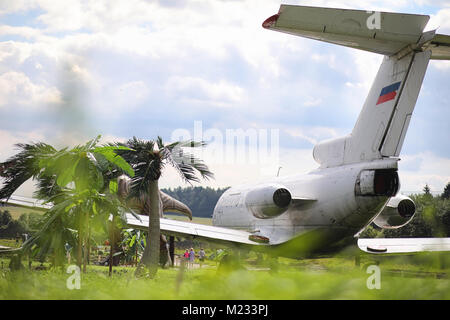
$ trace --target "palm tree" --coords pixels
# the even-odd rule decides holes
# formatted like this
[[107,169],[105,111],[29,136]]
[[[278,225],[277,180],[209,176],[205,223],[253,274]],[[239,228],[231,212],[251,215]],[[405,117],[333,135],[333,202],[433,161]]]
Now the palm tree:
[[177,170],[183,180],[188,183],[200,181],[196,174],[199,173],[203,179],[213,178],[213,174],[203,162],[195,157],[192,153],[185,151],[185,148],[191,148],[202,147],[206,144],[202,142],[185,141],[187,142],[175,142],[170,144],[164,145],[161,137],[157,137],[156,141],[149,140],[145,141],[134,137],[125,143],[117,143],[116,146],[129,148],[129,150],[119,150],[116,152],[130,164],[134,171],[135,176],[131,178],[130,188],[128,198],[144,199],[141,213],[149,215],[149,224],[147,238],[147,243],[141,260],[136,272],[138,276],[143,264],[149,269],[149,276],[152,278],[156,275],[159,263],[160,243],[160,217],[162,214],[162,201],[158,184],[159,179],[165,166],[169,164]]
[[[0,165],[0,174],[4,179],[4,185],[0,191],[0,198],[9,198],[18,187],[30,178],[36,179],[38,188],[35,196],[54,204],[47,214],[46,219],[41,231],[24,244],[24,250],[30,250],[34,244],[38,244],[40,256],[44,256],[51,252],[57,253],[63,251],[64,241],[71,237],[68,231],[67,218],[72,216],[70,226],[75,226],[77,230],[77,259],[79,267],[82,263],[86,271],[86,255],[83,260],[82,251],[83,245],[87,250],[90,225],[90,221],[96,216],[100,216],[102,221],[107,221],[110,214],[117,215],[124,214],[125,210],[116,195],[108,191],[115,182],[116,177],[125,173],[133,177],[134,172],[127,162],[115,153],[116,149],[129,150],[125,147],[97,146],[100,136],[83,145],[75,147],[69,150],[66,148],[58,150],[45,143],[25,144],[16,145],[21,151]],[[64,228],[53,228],[58,224],[65,226]],[[58,233],[59,229],[63,233]]]

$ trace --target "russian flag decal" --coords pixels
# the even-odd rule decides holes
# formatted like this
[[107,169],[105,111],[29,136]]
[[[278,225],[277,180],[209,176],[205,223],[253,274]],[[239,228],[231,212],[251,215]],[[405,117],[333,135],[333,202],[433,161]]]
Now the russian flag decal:
[[397,91],[399,89],[401,82],[401,81],[398,82],[385,87],[382,89],[376,105],[392,100],[396,97]]

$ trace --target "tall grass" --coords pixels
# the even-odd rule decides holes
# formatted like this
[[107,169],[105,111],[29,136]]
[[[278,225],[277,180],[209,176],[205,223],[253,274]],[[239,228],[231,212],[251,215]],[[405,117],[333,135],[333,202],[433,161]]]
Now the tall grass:
[[[110,279],[106,267],[90,266],[87,273],[81,275],[81,289],[68,290],[66,283],[69,276],[64,270],[27,270],[12,272],[5,267],[0,270],[0,299],[165,299],[223,300],[246,299],[254,300],[265,299],[273,300],[288,299],[450,299],[450,289],[449,268],[435,265],[429,268],[440,271],[436,274],[402,275],[390,271],[397,270],[409,271],[414,270],[409,259],[382,261],[380,265],[381,273],[381,289],[371,289],[366,286],[369,275],[366,266],[374,262],[368,259],[360,266],[355,266],[351,259],[327,259],[308,260],[291,264],[281,261],[277,272],[261,268],[260,271],[242,269],[219,271],[216,267],[206,266],[201,269],[184,270],[181,274],[179,268],[161,269],[155,279],[134,278],[134,268],[118,267]],[[418,259],[428,263],[431,259],[423,256]],[[444,279],[438,279],[435,275],[441,275]]]

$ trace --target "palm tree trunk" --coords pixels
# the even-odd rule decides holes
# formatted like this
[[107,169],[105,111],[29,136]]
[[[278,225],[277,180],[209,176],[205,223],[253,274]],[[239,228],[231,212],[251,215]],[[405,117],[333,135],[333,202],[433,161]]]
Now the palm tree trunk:
[[115,217],[116,216],[113,216],[112,221],[110,225],[110,246],[109,265],[109,277],[111,277],[112,273],[113,260],[114,250],[114,240],[115,242],[114,235]]
[[86,265],[87,263],[87,250],[88,236],[89,220],[89,216],[88,212],[86,212],[85,217],[85,223],[84,238],[84,242],[83,261],[83,273],[86,273],[87,269]]
[[149,226],[147,237],[147,244],[145,248],[141,262],[146,265],[149,270],[149,275],[152,279],[156,274],[158,269],[160,250],[160,200],[159,195],[158,180],[151,180],[149,186],[149,205]]
[[78,240],[77,257],[77,264],[81,271],[82,263],[82,236],[81,223],[78,232]]
[[171,260],[171,267],[174,267],[175,259],[175,245],[174,238],[175,237],[171,236],[169,238],[169,253]]

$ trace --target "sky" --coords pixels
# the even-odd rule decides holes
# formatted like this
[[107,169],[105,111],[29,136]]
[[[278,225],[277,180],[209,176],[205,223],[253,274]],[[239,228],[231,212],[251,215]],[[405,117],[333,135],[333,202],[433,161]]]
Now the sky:
[[[426,30],[438,29],[439,33],[450,34],[450,2],[426,0],[404,1],[338,1],[174,0],[162,1],[128,0],[62,1],[40,0],[0,0],[0,162],[16,153],[15,143],[43,141],[59,147],[81,144],[101,134],[103,142],[124,141],[134,136],[144,139],[153,139],[160,135],[166,143],[182,138],[200,139],[210,143],[199,155],[215,174],[215,179],[194,185],[225,187],[273,176],[305,173],[318,167],[312,156],[313,145],[322,140],[342,136],[351,132],[382,59],[379,55],[266,30],[261,25],[264,20],[277,12],[281,3],[355,9],[422,14],[431,16]],[[420,192],[427,183],[433,192],[441,192],[450,179],[449,117],[450,113],[450,63],[446,61],[431,61],[429,65],[403,147],[399,167],[402,192]],[[167,167],[160,181],[160,187],[186,186],[173,170]],[[15,194],[30,195],[33,186],[29,182]],[[236,136],[249,136],[242,146]]]

